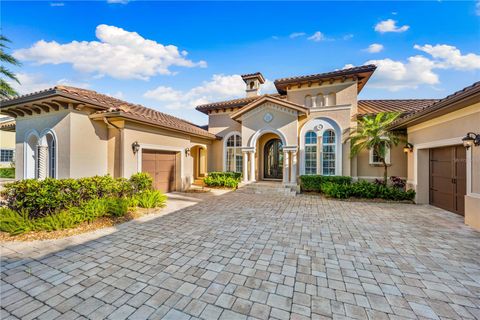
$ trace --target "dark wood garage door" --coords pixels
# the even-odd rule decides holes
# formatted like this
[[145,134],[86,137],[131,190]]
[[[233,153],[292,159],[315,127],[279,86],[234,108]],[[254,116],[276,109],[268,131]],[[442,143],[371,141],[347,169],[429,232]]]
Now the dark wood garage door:
[[176,152],[171,152],[152,150],[142,150],[142,171],[149,173],[153,177],[154,181],[154,188],[163,192],[169,192],[175,190],[176,182]]
[[450,147],[446,147],[430,149],[430,204],[464,216],[464,197],[466,193],[466,149],[462,146],[454,146]]

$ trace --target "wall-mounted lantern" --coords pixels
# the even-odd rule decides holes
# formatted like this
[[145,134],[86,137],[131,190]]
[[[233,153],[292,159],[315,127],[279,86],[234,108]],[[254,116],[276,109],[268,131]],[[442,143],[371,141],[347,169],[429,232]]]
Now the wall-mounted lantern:
[[412,152],[413,150],[413,144],[407,142],[405,146],[403,147],[403,151],[406,153]]
[[133,141],[131,148],[132,146],[132,150],[135,155],[140,149],[140,145],[136,140],[134,143]]
[[468,132],[464,138],[462,138],[463,144],[464,147],[468,150],[470,147],[475,146],[480,146],[480,134],[476,134],[472,132]]
[[190,156],[190,148],[187,147],[185,150],[185,156],[188,157]]

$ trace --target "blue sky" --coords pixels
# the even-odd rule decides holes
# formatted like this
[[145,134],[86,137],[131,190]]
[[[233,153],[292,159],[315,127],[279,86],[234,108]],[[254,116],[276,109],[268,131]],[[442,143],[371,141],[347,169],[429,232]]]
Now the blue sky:
[[443,97],[480,79],[480,2],[469,1],[335,2],[162,2],[125,0],[122,4],[103,1],[1,2],[1,32],[12,40],[11,51],[24,65],[16,70],[22,83],[19,92],[26,93],[60,84],[81,86],[160,110],[202,124],[206,123],[206,117],[193,109],[196,104],[244,96],[243,87],[239,74],[261,71],[268,80],[263,92],[273,92],[272,81],[279,77],[325,72],[351,65],[376,63],[379,67],[359,98],[420,98]]

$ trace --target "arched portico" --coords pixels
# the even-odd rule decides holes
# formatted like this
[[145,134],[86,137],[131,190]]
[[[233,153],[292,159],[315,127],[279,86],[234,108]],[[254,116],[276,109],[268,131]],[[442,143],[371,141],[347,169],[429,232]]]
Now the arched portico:
[[[242,148],[243,154],[243,178],[244,182],[253,182],[259,180],[281,180],[285,184],[296,184],[297,174],[297,146],[291,146],[287,145],[287,139],[285,134],[280,130],[272,128],[264,128],[256,131],[248,140],[247,145]],[[277,170],[283,170],[280,172]]]

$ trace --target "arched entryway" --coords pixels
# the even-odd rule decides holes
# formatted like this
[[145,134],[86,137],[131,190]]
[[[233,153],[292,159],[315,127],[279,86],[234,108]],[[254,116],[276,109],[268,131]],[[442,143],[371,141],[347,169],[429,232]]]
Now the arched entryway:
[[276,179],[281,180],[283,177],[283,144],[281,140],[277,138],[273,138],[275,139],[271,139],[265,144],[263,152],[263,179]]

